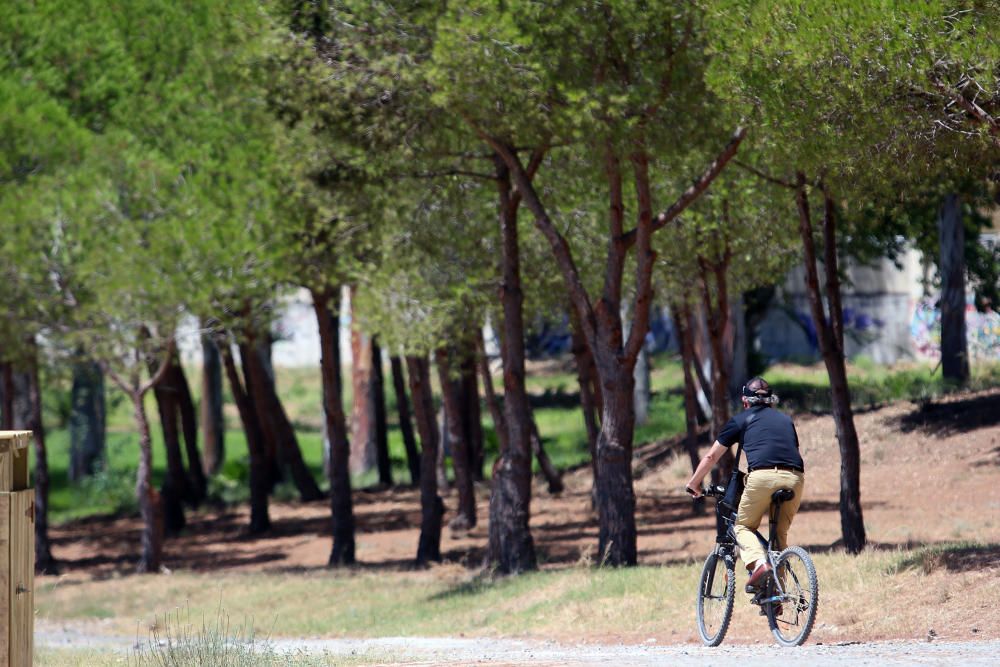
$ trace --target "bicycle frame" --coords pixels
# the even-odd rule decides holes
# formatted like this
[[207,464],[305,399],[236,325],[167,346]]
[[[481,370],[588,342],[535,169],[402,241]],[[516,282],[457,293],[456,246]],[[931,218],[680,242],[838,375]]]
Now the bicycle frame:
[[[783,599],[785,592],[781,581],[777,574],[776,560],[780,552],[777,547],[776,525],[782,502],[772,500],[769,511],[768,540],[757,530],[752,531],[763,547],[768,563],[775,574],[770,577],[776,588],[778,595],[763,599],[755,596],[753,602],[757,604],[779,602]],[[724,557],[735,559],[738,546],[735,533],[736,517],[736,512],[724,512],[721,503],[716,503],[715,509],[718,519],[717,524],[716,553]]]

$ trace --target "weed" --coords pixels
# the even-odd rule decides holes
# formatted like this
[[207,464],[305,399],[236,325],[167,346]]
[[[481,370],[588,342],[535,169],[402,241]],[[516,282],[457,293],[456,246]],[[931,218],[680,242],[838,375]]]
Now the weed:
[[135,469],[112,467],[107,461],[91,476],[83,479],[75,490],[82,505],[87,505],[97,502],[109,507],[114,514],[123,513],[130,514],[138,511],[138,505],[135,493]]
[[267,639],[256,636],[252,620],[245,620],[237,626],[232,625],[230,618],[220,605],[214,618],[210,619],[203,618],[199,625],[192,623],[190,609],[177,609],[157,619],[145,640],[137,640],[135,648],[129,655],[128,667],[179,667],[187,665],[216,665],[221,667],[266,666],[305,664],[292,654],[279,653]]

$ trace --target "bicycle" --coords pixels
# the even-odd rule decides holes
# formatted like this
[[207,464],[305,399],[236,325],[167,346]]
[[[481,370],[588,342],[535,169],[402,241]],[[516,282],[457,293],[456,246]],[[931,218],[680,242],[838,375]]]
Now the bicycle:
[[[783,646],[798,646],[805,642],[813,628],[818,606],[818,583],[815,567],[809,554],[802,547],[792,546],[777,552],[776,518],[782,503],[793,498],[791,489],[781,489],[773,493],[769,517],[769,539],[765,540],[758,531],[754,531],[765,550],[767,559],[772,568],[764,583],[754,589],[747,587],[747,592],[754,594],[751,603],[760,607],[777,642]],[[700,577],[697,604],[697,617],[699,633],[704,643],[709,646],[718,646],[722,642],[731,621],[735,595],[735,568],[737,549],[735,534],[736,508],[725,507],[721,500],[725,493],[725,487],[717,485],[705,489],[704,496],[716,497],[716,510],[719,527],[715,547],[706,560]]]

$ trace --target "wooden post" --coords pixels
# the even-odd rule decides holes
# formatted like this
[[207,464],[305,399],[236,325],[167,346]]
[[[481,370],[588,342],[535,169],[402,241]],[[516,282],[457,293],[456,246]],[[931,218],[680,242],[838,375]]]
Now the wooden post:
[[33,489],[29,488],[28,456],[31,431],[0,431],[0,667],[16,667],[33,664],[33,598],[35,547],[34,540],[35,502]]

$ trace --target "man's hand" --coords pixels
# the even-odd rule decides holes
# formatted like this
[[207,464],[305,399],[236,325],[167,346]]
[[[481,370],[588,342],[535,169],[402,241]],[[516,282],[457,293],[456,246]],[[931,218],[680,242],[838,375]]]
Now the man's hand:
[[703,496],[703,491],[699,483],[694,489],[689,483],[684,490],[695,499],[699,498]]

